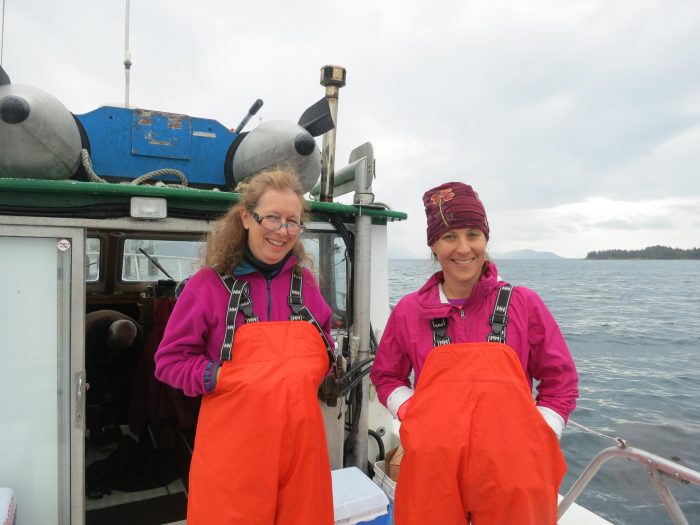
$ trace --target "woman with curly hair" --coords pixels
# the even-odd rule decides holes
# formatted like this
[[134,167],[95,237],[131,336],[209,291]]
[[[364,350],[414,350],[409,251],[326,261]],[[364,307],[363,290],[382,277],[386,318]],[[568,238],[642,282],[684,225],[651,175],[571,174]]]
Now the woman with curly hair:
[[324,301],[311,271],[304,266],[307,258],[299,237],[303,232],[306,213],[302,187],[294,172],[276,169],[253,176],[237,204],[218,221],[208,237],[206,263],[188,282],[181,293],[155,356],[157,378],[191,396],[203,395],[191,465],[187,524],[333,524],[333,512],[330,469],[322,416],[316,393],[332,362],[333,350],[330,328],[332,311]]

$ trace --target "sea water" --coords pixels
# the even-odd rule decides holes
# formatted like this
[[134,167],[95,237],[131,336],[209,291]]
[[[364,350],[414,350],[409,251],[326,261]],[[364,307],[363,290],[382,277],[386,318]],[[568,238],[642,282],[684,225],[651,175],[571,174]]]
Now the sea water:
[[[625,438],[630,446],[643,449],[666,458],[680,458],[681,464],[700,471],[700,260],[599,260],[553,259],[549,260],[496,260],[500,277],[514,285],[528,286],[540,295],[556,318],[565,337],[578,369],[580,397],[571,419],[608,436]],[[577,502],[616,524],[633,525],[672,524],[641,463],[615,458],[604,465]],[[569,425],[562,435],[561,443],[569,471],[560,490],[564,494],[592,458],[603,449],[616,444],[612,441]],[[404,295],[419,288],[438,267],[427,260],[389,260],[390,279],[389,286],[391,304]],[[685,485],[669,480],[668,484],[690,523],[700,524],[700,486]]]

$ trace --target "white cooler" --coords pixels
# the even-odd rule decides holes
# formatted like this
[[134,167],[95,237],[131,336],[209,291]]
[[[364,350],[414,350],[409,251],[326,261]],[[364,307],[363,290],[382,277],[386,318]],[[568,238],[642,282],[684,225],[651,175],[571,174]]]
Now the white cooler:
[[334,507],[335,525],[352,525],[362,522],[383,523],[381,520],[371,522],[376,518],[387,515],[389,500],[382,490],[360,470],[356,466],[332,471],[332,483]]

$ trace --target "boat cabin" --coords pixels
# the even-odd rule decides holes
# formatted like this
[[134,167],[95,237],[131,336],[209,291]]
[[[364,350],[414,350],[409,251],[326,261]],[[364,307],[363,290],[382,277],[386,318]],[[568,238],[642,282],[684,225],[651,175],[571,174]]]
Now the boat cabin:
[[[11,482],[18,504],[17,525],[45,524],[178,523],[185,519],[188,469],[199,402],[153,378],[153,355],[182,282],[203,265],[206,235],[214,221],[239,199],[234,192],[94,182],[0,178],[0,280],[3,297],[0,307],[0,457],[5,483]],[[367,421],[360,430],[360,397],[356,392],[366,379],[350,367],[357,362],[362,343],[352,328],[357,324],[352,290],[360,281],[372,278],[371,320],[380,328],[388,316],[386,233],[388,223],[405,218],[405,214],[378,207],[310,201],[311,220],[302,238],[324,297],[333,310],[333,333],[338,352],[338,374],[318,391],[326,420],[329,451],[333,469],[373,459],[381,445],[367,440]],[[109,360],[110,374],[95,374],[91,367],[99,358],[90,332],[92,319],[108,311],[135,320],[140,334],[131,354]],[[366,243],[372,254],[368,263],[354,264],[356,244]],[[391,428],[387,411],[372,415],[371,430]],[[367,240],[358,236],[357,217],[367,219]],[[357,454],[357,432],[365,434],[364,451]],[[109,392],[95,401],[90,389]],[[391,447],[389,430],[382,446]]]

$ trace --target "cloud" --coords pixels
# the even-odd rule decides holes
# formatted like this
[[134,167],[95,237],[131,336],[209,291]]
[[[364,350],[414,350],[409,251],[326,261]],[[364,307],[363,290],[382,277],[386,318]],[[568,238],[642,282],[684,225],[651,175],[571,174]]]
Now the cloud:
[[[328,63],[347,67],[347,86],[340,91],[336,160],[341,167],[353,148],[369,140],[374,144],[377,163],[376,198],[410,214],[407,221],[389,226],[390,243],[424,255],[425,226],[420,198],[425,189],[453,179],[471,183],[485,202],[493,228],[492,250],[502,252],[529,247],[574,256],[609,247],[638,248],[648,244],[692,244],[698,236],[697,202],[700,197],[700,68],[696,67],[700,50],[700,4],[694,0],[651,0],[643,3],[608,0],[474,1],[449,0],[436,4],[412,0],[336,2],[313,0],[302,4],[279,1],[245,3],[214,0],[196,2],[153,0],[131,3],[130,46],[133,58],[130,99],[133,106],[217,119],[229,128],[237,124],[257,97],[266,101],[259,118],[296,120],[304,109],[323,95],[318,70]],[[107,102],[119,104],[124,100],[124,5],[120,2],[22,0],[8,3],[5,14],[3,65],[14,81],[47,89],[75,113],[85,113]],[[605,215],[590,210],[597,198],[623,214]]]
[[700,207],[700,197],[655,199],[640,201],[618,201],[600,197],[550,208],[520,210],[501,214],[490,220],[492,228],[492,249],[500,253],[516,249],[530,248],[542,251],[552,251],[566,257],[584,257],[589,251],[612,249],[639,249],[658,244],[688,249],[698,245],[697,230],[688,224],[697,223],[697,211]]
[[657,218],[640,221],[636,221],[628,219],[615,219],[594,222],[586,226],[591,229],[604,230],[633,230],[656,229],[669,229],[673,227],[673,222],[666,218]]

